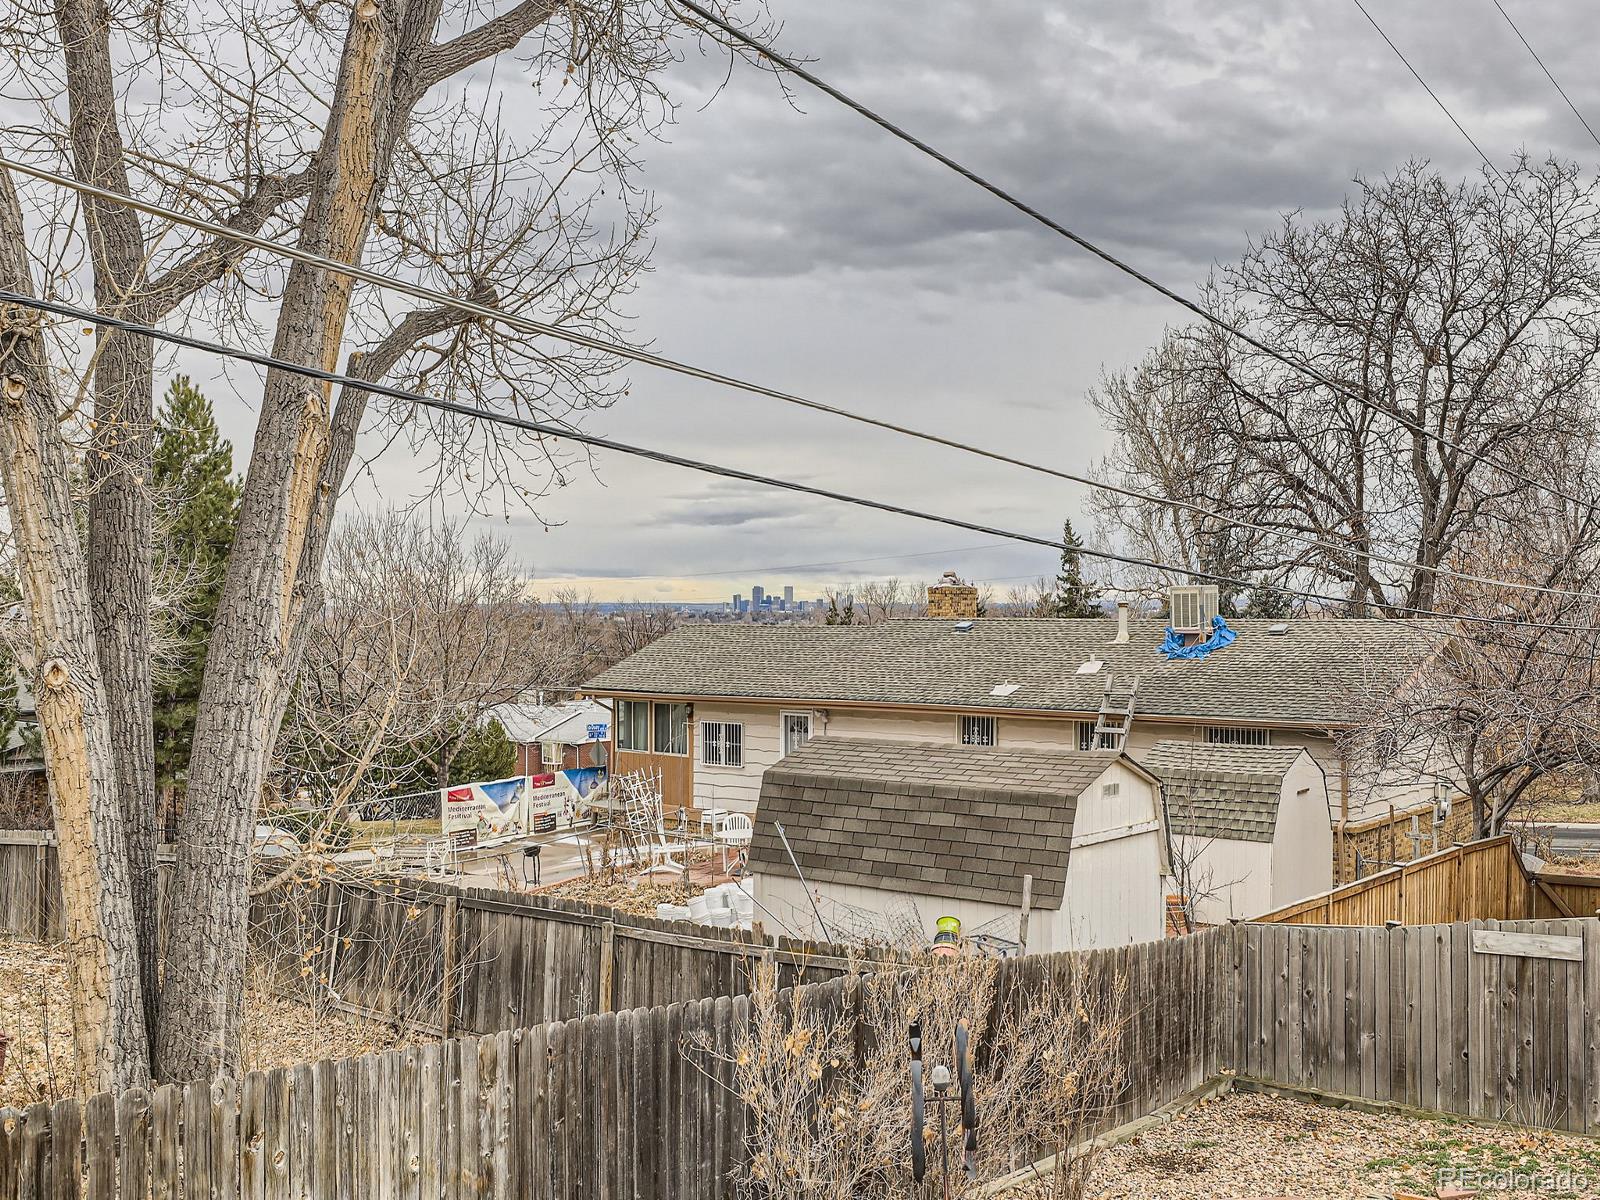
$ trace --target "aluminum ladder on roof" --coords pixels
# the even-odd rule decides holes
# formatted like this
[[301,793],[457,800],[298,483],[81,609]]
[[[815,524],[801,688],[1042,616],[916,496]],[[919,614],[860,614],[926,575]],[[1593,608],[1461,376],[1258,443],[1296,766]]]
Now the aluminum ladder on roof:
[[1118,699],[1114,687],[1114,677],[1109,671],[1106,676],[1102,698],[1094,729],[1094,739],[1092,748],[1122,750],[1133,720],[1136,694],[1141,677],[1135,676],[1127,691],[1125,699]]

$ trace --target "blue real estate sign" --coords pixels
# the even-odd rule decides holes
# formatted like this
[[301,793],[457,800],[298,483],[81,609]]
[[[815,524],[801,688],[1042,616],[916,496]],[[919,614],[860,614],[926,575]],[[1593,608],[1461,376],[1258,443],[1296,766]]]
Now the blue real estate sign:
[[592,723],[587,725],[586,730],[588,739],[592,741],[606,740],[608,733],[608,723]]

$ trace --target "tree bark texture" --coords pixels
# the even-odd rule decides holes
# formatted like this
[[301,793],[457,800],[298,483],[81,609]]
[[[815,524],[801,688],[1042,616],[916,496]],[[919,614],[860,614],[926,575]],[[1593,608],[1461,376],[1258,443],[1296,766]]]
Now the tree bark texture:
[[[33,650],[37,712],[58,839],[80,1083],[90,1092],[147,1084],[149,1059],[130,878],[112,736],[115,718],[108,704],[89,599],[88,572],[75,518],[69,463],[38,313],[13,307],[0,318],[0,463]],[[21,212],[9,175],[0,172],[0,287],[32,294]]]
[[[340,412],[330,421],[330,389],[287,372],[268,372],[237,527],[205,672],[170,896],[170,912],[184,914],[169,927],[158,1040],[159,1074],[167,1080],[203,1078],[216,1071],[237,1072],[248,917],[249,859],[255,813],[303,645],[303,618],[315,601],[323,546],[364,400],[363,394],[340,396]],[[353,7],[323,142],[312,171],[298,244],[327,258],[357,263],[390,174],[392,154],[416,103],[433,83],[514,43],[552,12],[550,3],[524,3],[448,44],[431,43],[441,0],[362,0]],[[273,346],[275,357],[335,369],[350,305],[351,280],[296,261],[287,275]],[[375,354],[368,370],[391,366]]]
[[[149,487],[153,438],[153,347],[148,339],[100,328],[93,383],[94,432],[88,456],[88,586],[115,757],[114,780],[123,818],[147,1038],[154,1040],[159,981],[159,918],[156,856],[159,808],[155,791],[151,673],[151,623],[152,503]],[[131,195],[120,128],[107,13],[103,0],[56,0],[55,18],[65,57],[70,141],[77,178],[109,190]],[[84,210],[97,310],[145,324],[153,318],[146,280],[146,248],[139,216],[131,208],[86,197]]]

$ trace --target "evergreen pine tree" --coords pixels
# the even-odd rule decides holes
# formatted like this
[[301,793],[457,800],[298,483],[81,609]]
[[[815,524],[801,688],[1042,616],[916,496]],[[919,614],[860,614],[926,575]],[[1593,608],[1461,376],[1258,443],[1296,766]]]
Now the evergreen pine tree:
[[449,762],[448,781],[450,785],[498,780],[509,777],[516,772],[516,749],[499,720],[491,718],[484,724],[469,732],[459,745]]
[[1059,618],[1080,618],[1101,616],[1100,589],[1085,580],[1082,569],[1081,543],[1069,519],[1064,522],[1062,540],[1066,547],[1062,552],[1060,566],[1051,600],[1050,615]]
[[168,557],[189,570],[192,587],[170,629],[177,647],[172,668],[155,681],[153,710],[157,785],[164,798],[181,790],[187,769],[209,636],[222,589],[226,559],[235,534],[240,487],[233,477],[232,445],[219,434],[210,403],[185,375],[171,381],[157,415],[152,475],[165,531]]

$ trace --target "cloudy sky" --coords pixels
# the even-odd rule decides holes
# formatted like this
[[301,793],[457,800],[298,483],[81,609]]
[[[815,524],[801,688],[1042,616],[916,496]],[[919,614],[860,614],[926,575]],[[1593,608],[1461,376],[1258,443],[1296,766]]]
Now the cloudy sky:
[[[820,95],[801,88],[792,106],[765,73],[691,53],[666,79],[682,109],[661,143],[646,147],[643,177],[661,207],[653,269],[633,303],[636,334],[665,355],[1078,471],[1107,448],[1084,394],[1103,368],[1130,364],[1181,312]],[[920,3],[898,0],[770,0],[786,50],[813,58],[815,71],[1054,216],[1185,293],[1287,209],[1321,214],[1338,204],[1356,174],[1378,175],[1415,156],[1456,177],[1482,169],[1476,155],[1349,0],[1279,0]],[[1052,570],[1050,551],[984,543],[981,536],[602,455],[596,470],[542,505],[538,516],[498,522],[544,587],[574,582],[603,599],[722,599],[753,584],[797,584],[803,596],[839,580],[893,575],[923,579],[947,569],[1002,585]],[[1080,489],[750,396],[637,366],[628,398],[587,420],[592,431],[719,462],[1046,536],[1083,511]],[[1592,165],[1600,151],[1488,0],[1366,0],[1373,14],[1493,159],[1555,151]],[[1501,0],[1580,109],[1600,129],[1600,89],[1591,67],[1600,14],[1584,0]],[[389,459],[357,491],[363,506],[403,497],[416,485],[408,462]]]

